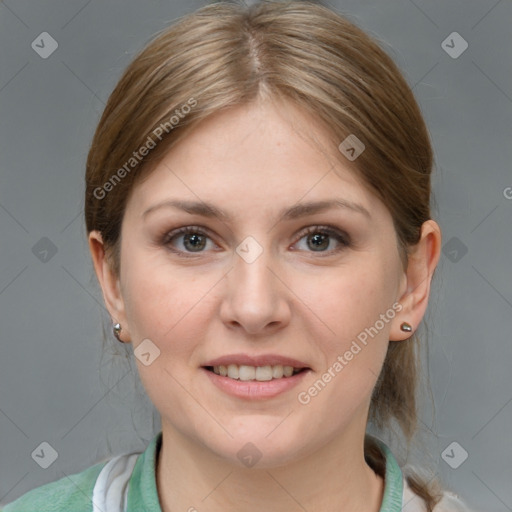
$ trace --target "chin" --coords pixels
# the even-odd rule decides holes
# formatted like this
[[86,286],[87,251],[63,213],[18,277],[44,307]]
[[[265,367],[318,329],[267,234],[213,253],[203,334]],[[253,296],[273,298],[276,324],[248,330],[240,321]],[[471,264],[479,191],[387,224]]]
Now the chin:
[[261,435],[262,429],[254,428],[254,435],[247,431],[245,431],[243,436],[231,431],[234,438],[224,441],[221,446],[211,446],[213,451],[227,462],[241,468],[254,469],[271,469],[285,466],[301,458],[304,454],[304,439],[293,441],[288,435],[282,438],[274,433],[267,437],[264,436],[272,430],[264,430],[265,434]]

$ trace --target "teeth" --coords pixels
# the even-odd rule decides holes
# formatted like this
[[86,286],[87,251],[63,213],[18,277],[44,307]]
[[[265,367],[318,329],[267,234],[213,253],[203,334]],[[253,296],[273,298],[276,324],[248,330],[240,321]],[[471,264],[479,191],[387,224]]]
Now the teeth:
[[233,379],[238,379],[239,377],[239,368],[238,366],[234,364],[230,364],[227,368],[228,377],[232,378]]
[[272,380],[273,376],[273,370],[271,366],[265,366],[261,367],[256,367],[255,374],[255,379],[258,381],[267,381]]
[[298,373],[301,369],[296,369],[291,366],[285,366],[281,365],[269,366],[271,365],[257,367],[245,365],[231,364],[227,366],[222,365],[213,367],[214,373],[234,379],[244,381],[256,380],[257,381],[268,381],[285,377],[291,377],[294,373]]
[[277,365],[272,367],[272,377],[275,378],[282,378],[284,374],[283,367],[282,365]]
[[[243,381],[254,380],[256,375],[256,368],[254,367],[242,365],[238,367],[238,378]],[[227,376],[230,376],[229,372]]]
[[283,369],[284,377],[288,377],[292,376],[294,368],[290,366],[283,366]]

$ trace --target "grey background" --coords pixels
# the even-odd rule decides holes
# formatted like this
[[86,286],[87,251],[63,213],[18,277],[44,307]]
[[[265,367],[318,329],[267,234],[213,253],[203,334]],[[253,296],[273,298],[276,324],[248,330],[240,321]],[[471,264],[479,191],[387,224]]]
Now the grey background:
[[[6,0],[0,6],[0,503],[8,503],[29,489],[79,471],[112,454],[143,449],[159,427],[158,416],[144,397],[134,372],[111,336],[106,348],[102,341],[102,323],[108,328],[108,318],[93,273],[83,223],[83,176],[87,149],[104,104],[125,66],[157,30],[172,20],[207,3],[198,1]],[[339,1],[330,3],[381,42],[402,69],[423,110],[435,148],[434,213],[443,230],[444,253],[437,273],[429,315],[429,363],[436,417],[425,404],[421,427],[430,437],[430,448],[419,453],[418,463],[432,459],[445,485],[461,495],[475,510],[493,512],[512,511],[512,384],[511,373],[512,283],[511,260],[512,178],[511,165],[512,75],[511,42],[512,6],[510,0],[399,0]],[[45,60],[30,45],[44,31],[58,41],[58,49]],[[441,44],[455,30],[470,44],[458,58],[451,58]],[[31,455],[45,441],[59,453],[55,463],[43,470]],[[469,458],[455,470],[444,460],[460,461],[465,449]]]

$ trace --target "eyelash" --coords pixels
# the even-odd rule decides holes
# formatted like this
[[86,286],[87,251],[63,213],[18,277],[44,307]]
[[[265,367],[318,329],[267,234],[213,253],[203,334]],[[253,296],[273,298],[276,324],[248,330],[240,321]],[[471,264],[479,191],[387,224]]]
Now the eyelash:
[[[320,257],[330,256],[346,248],[351,246],[350,236],[336,228],[326,225],[321,226],[311,226],[302,231],[299,235],[294,245],[305,237],[311,234],[317,234],[326,235],[335,239],[341,245],[337,249],[322,251],[308,251],[306,252],[317,253]],[[197,234],[201,236],[205,236],[211,239],[208,231],[198,226],[187,226],[170,232],[165,232],[161,240],[161,244],[167,246],[169,250],[181,257],[193,257],[200,254],[205,251],[192,252],[179,250],[172,247],[170,243],[176,238],[181,235],[192,234]]]

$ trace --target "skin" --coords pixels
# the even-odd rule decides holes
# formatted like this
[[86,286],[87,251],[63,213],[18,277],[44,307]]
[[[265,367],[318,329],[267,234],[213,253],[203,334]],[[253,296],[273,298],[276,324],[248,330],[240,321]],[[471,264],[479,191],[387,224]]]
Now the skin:
[[[406,269],[401,264],[391,215],[382,202],[367,189],[329,141],[328,135],[313,119],[289,104],[261,101],[211,116],[181,140],[130,194],[122,225],[120,277],[113,274],[105,257],[100,232],[90,232],[89,247],[106,305],[113,319],[122,324],[121,340],[132,343],[134,349],[147,337],[159,348],[160,354],[148,367],[136,359],[142,384],[162,417],[163,444],[157,467],[157,484],[162,510],[257,511],[345,511],[378,512],[382,502],[383,482],[364,461],[363,444],[371,394],[385,357],[389,340],[405,340],[411,336],[398,327],[405,321],[417,328],[426,310],[432,275],[439,259],[441,236],[438,224],[430,220],[423,225],[421,240],[413,249]],[[253,400],[233,397],[214,387],[200,367],[213,357],[240,352],[251,354],[270,353],[291,356],[312,368],[299,386],[271,399]],[[398,301],[403,308],[306,406],[298,402],[297,394],[308,389],[349,348],[353,340]],[[365,207],[370,217],[349,208],[332,209],[292,220],[278,221],[278,212],[304,202],[339,198]],[[146,209],[171,199],[210,202],[233,217],[229,220],[205,217],[169,207],[157,208],[143,217]],[[335,236],[325,237],[319,248],[303,230],[327,224],[349,236],[349,246],[337,241]],[[164,240],[165,234],[185,226],[202,227],[206,233],[197,252],[183,234]],[[253,236],[264,252],[249,264],[234,251],[247,236]],[[263,455],[255,467],[244,467],[236,454],[247,442],[252,442]]]

